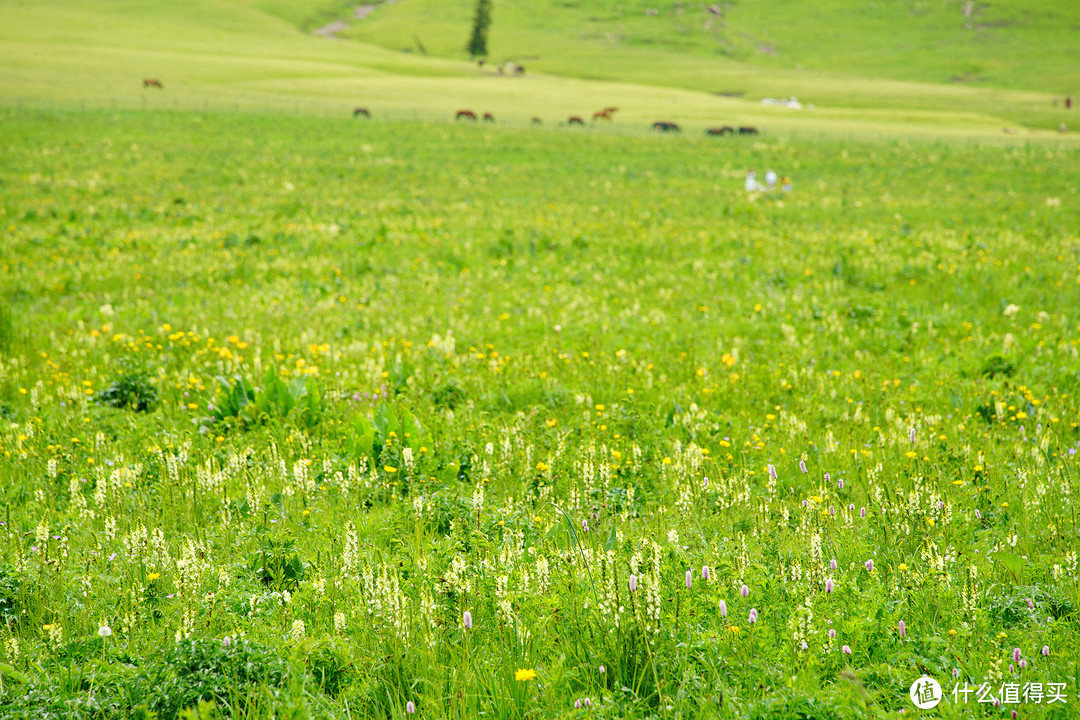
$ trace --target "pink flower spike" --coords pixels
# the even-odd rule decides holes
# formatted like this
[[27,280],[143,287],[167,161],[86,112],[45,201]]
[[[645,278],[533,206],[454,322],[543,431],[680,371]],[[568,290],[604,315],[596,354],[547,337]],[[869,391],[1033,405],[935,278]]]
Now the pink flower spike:
[[1018,664],[1021,669],[1026,669],[1028,663],[1027,662],[1025,658],[1021,658]]
[[[719,600],[719,607],[720,613],[723,618],[726,618],[728,613],[726,602],[723,600]],[[1047,651],[1043,654],[1049,654]]]
[[466,610],[463,615],[463,627],[467,630],[473,629],[473,619],[470,611]]
[[915,443],[916,441],[916,431],[914,427],[910,429],[909,438],[911,443]]
[[1018,663],[1021,657],[1021,651],[1017,646],[1012,653],[1013,661]]
[[832,593],[834,589],[834,582],[831,578],[826,580],[825,585],[825,589],[826,593]]
[[599,673],[602,675],[606,673],[606,669],[604,665],[600,665],[598,669]]
[[1031,598],[1027,598],[1027,603],[1029,607],[1029,609],[1034,609],[1034,604],[1032,599]]
[[692,570],[687,570],[685,574],[685,585],[688,590],[692,587]]
[[749,589],[747,585],[743,584],[741,587],[740,592],[743,597],[747,597],[749,593]]
[[414,714],[416,710],[415,703],[411,700],[407,702],[406,709],[407,714]]
[[588,533],[589,532],[589,528],[587,519],[583,519],[582,522],[583,532]]
[[805,461],[800,459],[799,463],[799,467],[802,473],[806,474],[808,471],[806,466]]
[[749,624],[755,624],[758,618],[758,613],[755,608],[751,608],[748,619]]
[[865,566],[865,567],[869,572],[873,572],[874,568],[874,561],[871,559],[866,561]]
[[899,633],[901,637],[906,637],[906,626],[903,620],[900,620],[898,624]]
[[838,569],[838,564],[835,558],[832,558],[829,563],[830,569],[834,571]]
[[860,508],[860,517],[865,519],[866,515],[866,510],[865,506]]
[[701,572],[701,576],[703,581],[708,581],[710,577],[710,570],[707,565],[702,567]]
[[842,646],[842,651],[843,653],[848,655],[852,655],[852,651],[850,647],[846,644]]
[[587,707],[591,706],[591,699],[587,697],[583,699],[583,704],[586,708]]
[[581,709],[582,705],[582,703],[580,699],[576,699],[574,703],[574,708],[577,709]]
[[628,580],[629,591],[632,593],[636,591],[637,587],[637,579],[635,575],[631,574]]
[[1048,645],[1044,645],[1041,650],[1041,654],[1046,657],[1050,656],[1051,652],[1049,647]]
[[831,628],[828,630],[828,634],[829,638],[835,638],[837,633],[836,632],[835,628]]

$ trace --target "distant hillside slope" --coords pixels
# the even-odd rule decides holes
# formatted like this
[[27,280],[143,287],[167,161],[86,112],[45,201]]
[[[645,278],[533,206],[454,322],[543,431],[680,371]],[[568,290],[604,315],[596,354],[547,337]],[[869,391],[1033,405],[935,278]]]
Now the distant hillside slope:
[[[1066,112],[1061,102],[1067,93],[1080,100],[1080,70],[1070,40],[1080,22],[1080,1],[1053,0],[1037,8],[1028,0],[966,6],[952,0],[875,0],[859,7],[836,0],[807,3],[764,0],[690,5],[664,0],[495,0],[489,62],[481,69],[464,52],[474,0],[387,0],[374,6],[361,0],[0,0],[0,103],[159,108],[241,107],[341,113],[363,104],[384,117],[444,118],[460,107],[474,107],[523,124],[536,114],[549,123],[612,104],[622,108],[610,130],[646,126],[658,119],[677,120],[697,132],[710,125],[765,125],[772,131],[888,132],[1015,133],[1019,124],[1035,129],[1080,128],[1080,106]],[[807,110],[762,105],[761,98],[795,95]],[[496,66],[509,60],[526,67],[526,76],[500,75]],[[142,85],[150,78],[162,80],[164,87]]]
[[[681,86],[688,80],[668,55],[727,62],[758,69],[813,71],[934,83],[975,83],[994,87],[1062,93],[1080,91],[1080,2],[1073,0],[742,0],[687,2],[679,0],[495,0],[489,48],[492,59],[529,63],[542,71],[581,76],[639,80],[649,62],[659,62]],[[474,0],[401,0],[385,3],[361,21],[352,23],[343,35],[390,48],[463,58]],[[752,77],[743,82],[731,78],[726,87],[700,87],[712,91],[753,91]]]

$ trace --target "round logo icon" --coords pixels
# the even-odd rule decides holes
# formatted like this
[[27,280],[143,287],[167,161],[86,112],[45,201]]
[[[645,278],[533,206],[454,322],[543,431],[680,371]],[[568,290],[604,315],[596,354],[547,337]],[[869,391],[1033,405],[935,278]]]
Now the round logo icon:
[[931,709],[937,706],[940,702],[942,698],[942,689],[939,683],[935,679],[924,675],[913,682],[910,688],[909,693],[912,703],[917,707],[921,709]]

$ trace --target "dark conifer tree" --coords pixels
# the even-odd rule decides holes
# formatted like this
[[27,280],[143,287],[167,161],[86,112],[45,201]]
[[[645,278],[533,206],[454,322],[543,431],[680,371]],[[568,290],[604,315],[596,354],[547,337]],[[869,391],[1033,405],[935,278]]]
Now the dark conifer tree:
[[487,35],[491,20],[491,10],[492,4],[491,0],[477,0],[471,37],[468,44],[467,50],[473,59],[487,57]]

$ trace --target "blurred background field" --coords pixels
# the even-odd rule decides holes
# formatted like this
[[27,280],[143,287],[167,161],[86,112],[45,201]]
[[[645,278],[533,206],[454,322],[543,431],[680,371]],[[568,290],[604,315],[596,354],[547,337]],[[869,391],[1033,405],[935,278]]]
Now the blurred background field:
[[[523,122],[538,114],[549,124],[615,104],[623,110],[615,119],[638,130],[661,118],[701,126],[747,123],[782,131],[811,128],[846,132],[856,125],[894,132],[1001,134],[1004,128],[1054,131],[1071,117],[1063,102],[1080,84],[1068,37],[1080,24],[1076,3],[852,2],[718,4],[562,2],[505,2],[495,8],[487,65],[480,69],[465,56],[472,3],[417,0],[372,5],[363,20],[354,18],[358,4],[334,2],[117,2],[88,4],[60,0],[30,2],[4,1],[0,42],[0,97],[6,103],[73,103],[101,107],[200,108],[214,103],[343,113],[360,104],[378,112],[449,117],[462,106],[495,113],[499,119]],[[761,99],[795,97],[804,109],[762,106]],[[508,61],[525,66],[525,76],[501,75],[495,69]],[[312,32],[341,18],[342,28],[326,37]],[[142,89],[143,78],[161,79],[165,90]]]

